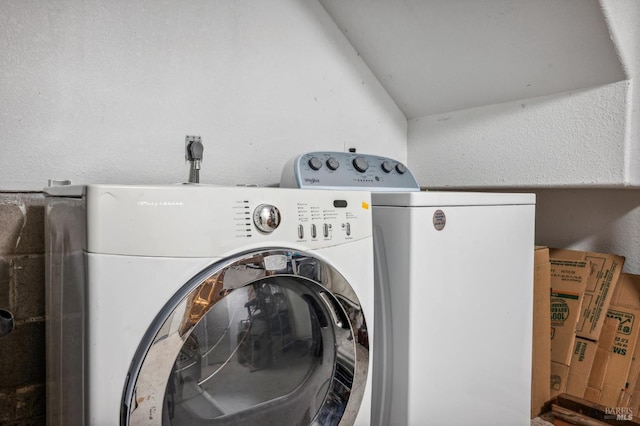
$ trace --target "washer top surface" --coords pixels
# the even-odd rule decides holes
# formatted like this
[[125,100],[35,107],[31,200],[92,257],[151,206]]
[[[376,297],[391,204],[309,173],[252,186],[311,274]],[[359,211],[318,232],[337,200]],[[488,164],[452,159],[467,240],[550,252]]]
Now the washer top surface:
[[428,191],[422,192],[404,192],[382,193],[372,193],[372,204],[376,206],[415,207],[467,206],[511,205],[534,205],[536,200],[535,194],[531,193],[502,193],[468,192]]

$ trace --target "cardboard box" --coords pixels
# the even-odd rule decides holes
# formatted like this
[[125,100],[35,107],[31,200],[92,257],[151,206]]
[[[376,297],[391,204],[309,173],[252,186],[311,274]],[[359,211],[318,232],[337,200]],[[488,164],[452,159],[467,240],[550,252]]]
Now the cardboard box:
[[[633,407],[634,403],[633,387],[637,380],[640,360],[636,359],[638,354],[637,349],[640,345],[639,335],[640,327],[638,322],[640,318],[640,276],[622,273],[613,293],[605,324],[602,332],[593,366],[584,398],[606,407]],[[610,330],[609,322],[613,322],[616,326]],[[635,380],[629,379],[636,376]]]
[[538,416],[544,410],[544,406],[551,398],[550,387],[551,365],[550,355],[551,349],[550,330],[551,324],[550,313],[550,274],[549,251],[547,247],[536,246],[534,253],[534,273],[533,334],[532,357],[532,382],[531,405],[531,418]]
[[621,406],[630,407],[634,405],[633,399],[635,400],[638,407],[640,410],[640,382],[638,381],[640,377],[640,338],[638,338],[633,354],[626,385],[626,389],[627,391],[621,402]]
[[586,389],[585,388],[584,399],[597,403],[600,401],[602,390],[605,380],[609,359],[613,351],[615,337],[616,337],[619,321],[614,318],[606,318],[604,322],[600,338],[598,342],[595,356]]
[[630,399],[628,406],[631,407],[633,412],[635,413],[639,413],[640,411],[640,377],[639,377],[637,378],[636,379],[636,383],[633,389],[631,394]]
[[[631,393],[629,399],[628,406],[632,408],[633,412],[640,413],[640,371],[634,377]],[[640,358],[637,352],[636,354],[636,358]],[[637,346],[640,346],[640,342]]]
[[[606,371],[606,361],[603,365],[603,359],[607,359],[614,345],[614,341],[619,322],[613,318],[607,318],[604,323],[599,341],[595,342],[587,339],[576,337],[571,359],[566,380],[565,393],[581,398],[588,399],[594,402],[593,399],[600,399],[601,389]],[[591,384],[597,383],[597,386],[590,386],[590,380],[592,380]],[[591,399],[588,398],[589,394]]]
[[621,274],[624,263],[624,257],[611,254],[604,254],[570,250],[550,249],[550,259],[562,259],[578,261],[588,261],[589,269],[580,315],[576,329],[576,336],[592,340],[598,340],[605,316],[610,304],[616,284]]
[[596,354],[598,345],[597,343],[587,339],[580,338],[576,338],[568,372],[566,383],[566,388],[565,392],[571,395],[582,398],[588,385],[588,382]]
[[634,352],[638,341],[640,313],[640,276],[627,274],[622,274],[616,286],[607,315],[607,321],[615,321],[616,325],[613,342],[608,345],[603,345],[603,351],[607,351],[606,356],[597,354],[589,381],[589,386],[600,390],[599,401],[594,401],[606,407],[616,407],[625,406],[626,394],[631,391],[627,389],[627,381],[632,362]]
[[575,342],[575,329],[580,315],[582,298],[586,287],[589,265],[588,261],[579,261],[550,258],[550,275],[551,295],[550,302],[551,348],[550,355],[553,362],[569,366]]
[[561,394],[565,393],[567,382],[569,367],[563,364],[555,362],[551,362],[550,367],[550,395],[552,399]]
[[598,389],[590,387],[587,387],[585,391],[584,398],[585,399],[589,401],[594,401],[599,400],[601,395],[601,391]]

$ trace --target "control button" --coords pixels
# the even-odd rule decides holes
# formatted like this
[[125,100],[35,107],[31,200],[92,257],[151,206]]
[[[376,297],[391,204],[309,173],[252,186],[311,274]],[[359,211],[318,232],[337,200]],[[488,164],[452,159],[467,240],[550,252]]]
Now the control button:
[[254,211],[253,215],[253,219],[254,223],[258,230],[264,233],[270,233],[274,231],[280,224],[281,218],[280,212],[278,208],[272,205],[268,204],[260,204]]
[[340,164],[339,163],[334,157],[330,157],[326,162],[327,167],[331,170],[336,170],[338,169]]
[[328,238],[329,234],[329,225],[325,223],[323,226],[323,234],[325,238]]
[[381,165],[382,170],[386,173],[390,173],[393,169],[393,165],[388,161],[383,161],[383,163]]
[[360,172],[365,172],[369,167],[369,165],[366,160],[361,156],[357,156],[359,157],[354,158],[352,162],[356,170]]
[[312,224],[311,227],[311,236],[312,238],[316,238],[317,234],[316,224]]
[[351,229],[350,224],[348,221],[346,224],[346,235],[349,236],[351,235]]
[[336,208],[345,208],[348,206],[348,202],[345,200],[334,200],[333,202],[333,206]]
[[302,224],[298,225],[298,237],[299,239],[303,239],[304,237],[304,229]]
[[319,170],[322,166],[322,162],[316,157],[312,157],[312,158],[308,160],[308,165],[314,170]]
[[402,163],[397,163],[395,169],[396,167],[396,171],[400,174],[402,174],[406,173],[407,169]]

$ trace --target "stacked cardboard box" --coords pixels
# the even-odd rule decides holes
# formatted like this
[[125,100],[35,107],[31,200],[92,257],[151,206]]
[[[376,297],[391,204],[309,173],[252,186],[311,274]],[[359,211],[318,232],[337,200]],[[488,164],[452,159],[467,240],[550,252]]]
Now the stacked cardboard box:
[[[566,392],[582,393],[584,384],[588,379],[595,360],[597,344],[606,321],[606,315],[612,300],[614,290],[622,270],[624,258],[616,255],[557,249],[550,249],[551,315],[551,397]],[[610,324],[608,330],[616,324]]]
[[563,393],[575,396],[613,410],[624,409],[632,413],[640,413],[640,276],[622,273],[624,258],[615,255],[551,249],[549,254],[550,258],[551,306],[551,398]]
[[[607,336],[608,341],[600,339],[596,356],[589,380],[589,385],[585,391],[584,398],[604,406],[613,407],[627,406],[631,390],[629,386],[629,375],[638,338],[638,320],[640,313],[640,281],[638,276],[626,274],[622,274],[617,284],[611,304],[607,312],[607,317],[615,322],[615,327],[612,334],[613,338]],[[631,380],[635,383],[635,377]]]
[[[568,370],[566,384],[565,392],[574,396],[584,397],[585,391],[588,387],[592,370],[598,356],[599,351],[606,350],[601,348],[608,348],[612,345],[617,325],[617,320],[606,317],[598,342],[577,337],[575,343]],[[596,362],[596,369],[598,364]]]
[[[583,294],[586,287],[587,276],[589,271],[588,261],[577,261],[560,259],[551,257],[550,262],[550,274],[551,296],[550,304],[551,314],[551,398],[566,391],[571,357],[576,341],[576,330]],[[579,342],[580,348],[583,342]]]
[[534,256],[534,316],[533,327],[532,374],[531,419],[545,411],[545,405],[550,399],[550,360],[551,342],[549,337],[550,323],[550,274],[549,251],[548,247],[535,247]]

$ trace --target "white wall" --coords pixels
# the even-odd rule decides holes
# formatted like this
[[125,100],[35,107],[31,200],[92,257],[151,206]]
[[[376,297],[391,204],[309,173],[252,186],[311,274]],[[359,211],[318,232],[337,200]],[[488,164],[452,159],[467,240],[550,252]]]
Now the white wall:
[[640,183],[640,47],[640,3],[636,0],[601,0],[605,14],[608,19],[612,38],[617,46],[627,74],[631,77],[627,100],[628,104],[627,113],[627,137],[626,141],[627,151],[626,159],[630,182]]
[[413,119],[409,121],[408,163],[421,185],[431,188],[540,187],[622,185],[628,175],[624,167],[626,151],[627,100],[628,80],[591,89],[517,101]]
[[640,274],[640,121],[639,107],[640,103],[640,3],[634,0],[602,0],[603,12],[628,80],[577,91],[568,91],[546,96],[417,118],[409,121],[408,164],[417,176],[421,185],[432,188],[509,188],[514,190],[529,188],[537,193],[536,244],[615,253],[626,257],[625,271]]
[[[564,187],[625,186],[640,187],[640,122],[639,118],[640,91],[637,81],[640,76],[640,2],[632,0],[601,0],[601,13],[614,43],[612,49],[618,56],[626,77],[617,82],[576,90],[566,83],[564,89],[543,97],[529,98],[436,115],[418,117],[410,120],[408,144],[409,164],[423,185],[434,187]],[[574,69],[564,77],[579,80],[583,78],[581,69]],[[611,62],[608,55],[603,55],[603,60]],[[541,27],[541,32],[554,30]],[[508,31],[502,36],[510,38]]]
[[536,226],[536,243],[553,247],[563,247],[581,250],[590,250],[603,253],[613,253],[625,256],[626,260],[623,270],[630,273],[640,274],[640,190],[620,189],[546,189],[537,191]]
[[0,187],[43,187],[49,178],[86,182],[125,183],[180,182],[187,179],[189,169],[184,159],[184,135],[201,135],[206,148],[200,181],[225,184],[249,183],[276,184],[286,159],[309,150],[342,150],[353,146],[362,151],[391,156],[406,162],[406,119],[316,0],[229,1],[223,0],[102,1],[94,0],[20,1],[0,0]]

